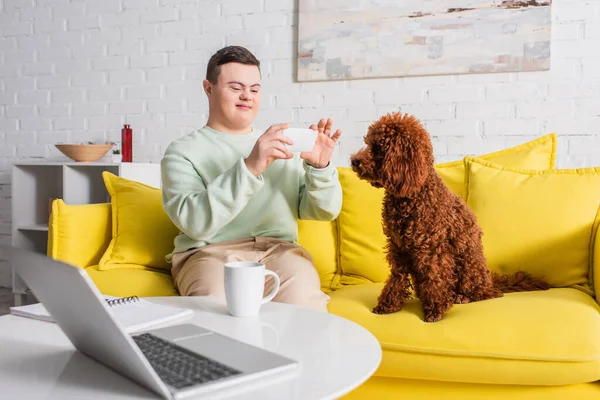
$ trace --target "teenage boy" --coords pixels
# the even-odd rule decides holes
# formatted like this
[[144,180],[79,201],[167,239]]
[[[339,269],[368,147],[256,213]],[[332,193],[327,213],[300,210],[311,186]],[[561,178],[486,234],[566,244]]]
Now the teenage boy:
[[[252,124],[259,111],[261,103],[261,82],[260,63],[250,51],[240,46],[230,46],[217,51],[209,60],[204,88],[209,104],[209,116],[206,126],[170,144],[162,160],[163,208],[180,231],[175,241],[174,251],[166,257],[172,264],[172,274],[176,288],[183,296],[224,295],[224,262],[240,260],[261,262],[279,275],[281,282],[280,290],[274,300],[326,311],[329,297],[320,290],[320,280],[309,252],[297,244],[297,219],[334,220],[340,212],[342,196],[336,168],[330,162],[335,146],[341,135],[340,129],[332,133],[332,119],[321,120],[310,128],[319,132],[312,151],[293,155],[285,146],[293,142],[282,133],[288,124],[273,125],[263,132],[255,129]],[[265,293],[270,292],[274,283],[270,277],[265,286]]]

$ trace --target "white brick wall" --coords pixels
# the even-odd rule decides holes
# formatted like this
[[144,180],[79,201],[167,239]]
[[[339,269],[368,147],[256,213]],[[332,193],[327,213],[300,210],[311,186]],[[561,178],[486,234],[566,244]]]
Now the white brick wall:
[[361,138],[368,124],[383,113],[398,110],[414,113],[425,122],[432,135],[437,159],[441,161],[455,159],[470,153],[488,152],[528,140],[551,131],[561,134],[559,166],[599,165],[600,99],[600,4],[598,0],[565,1],[553,3],[552,69],[546,72],[514,73],[295,83],[296,0],[0,0],[0,240],[7,241],[9,221],[10,164],[16,158],[39,158],[57,154],[52,145],[60,141],[117,140],[122,123],[129,122],[134,128],[136,161],[158,161],[168,142],[205,123],[207,116],[207,104],[201,85],[209,55],[225,44],[246,45],[261,58],[264,83],[264,109],[257,122],[264,126],[283,121],[304,126],[331,115],[344,133],[335,163],[346,166],[349,154],[361,147]]

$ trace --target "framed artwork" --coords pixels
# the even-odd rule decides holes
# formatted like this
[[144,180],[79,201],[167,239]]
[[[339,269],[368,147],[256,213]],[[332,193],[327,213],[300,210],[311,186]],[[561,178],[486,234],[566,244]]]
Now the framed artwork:
[[551,1],[533,0],[490,0],[299,0],[298,51],[298,81],[457,74],[547,70],[550,66]]

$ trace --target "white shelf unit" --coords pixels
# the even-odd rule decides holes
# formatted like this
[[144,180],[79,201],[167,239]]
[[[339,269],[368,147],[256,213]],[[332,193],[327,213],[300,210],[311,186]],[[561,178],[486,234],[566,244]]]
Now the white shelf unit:
[[[13,164],[12,175],[12,246],[47,254],[48,224],[52,200],[59,198],[72,205],[110,202],[110,196],[106,189],[102,176],[102,171],[108,171],[118,176],[144,183],[160,189],[160,163],[114,163],[92,162],[23,162]],[[12,268],[12,287],[15,305],[21,305],[30,292],[20,277],[16,273]]]

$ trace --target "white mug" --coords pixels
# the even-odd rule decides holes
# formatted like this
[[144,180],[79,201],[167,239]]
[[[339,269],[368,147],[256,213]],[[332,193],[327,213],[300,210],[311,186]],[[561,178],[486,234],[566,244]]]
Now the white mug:
[[[272,300],[278,292],[280,285],[280,278],[275,272],[265,269],[265,263],[245,261],[237,261],[233,262],[225,263],[225,269],[224,278],[227,307],[230,314],[237,317],[249,317],[258,315],[260,309],[262,305]],[[274,287],[268,295],[264,297],[265,283],[265,277],[268,275],[273,276],[275,282]]]

